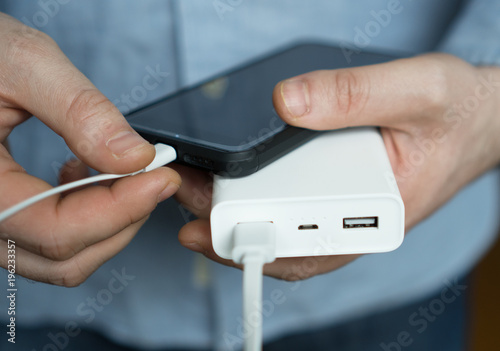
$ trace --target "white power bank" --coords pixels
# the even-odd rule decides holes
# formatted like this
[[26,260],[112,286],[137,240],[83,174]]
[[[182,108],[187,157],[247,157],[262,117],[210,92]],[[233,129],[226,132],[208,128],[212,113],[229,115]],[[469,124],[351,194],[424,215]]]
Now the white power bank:
[[286,257],[370,253],[390,251],[400,246],[404,236],[404,207],[380,133],[375,128],[356,128],[325,132],[254,174],[241,178],[227,178],[215,176],[211,218],[212,241],[215,252],[222,258],[230,259],[233,246],[233,231],[237,223],[267,221],[274,222],[276,229],[276,257]]

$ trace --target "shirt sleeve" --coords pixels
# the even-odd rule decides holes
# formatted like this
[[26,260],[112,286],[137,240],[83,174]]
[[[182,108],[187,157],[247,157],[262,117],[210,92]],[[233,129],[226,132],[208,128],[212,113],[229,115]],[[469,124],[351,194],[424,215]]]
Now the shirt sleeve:
[[468,0],[464,5],[441,42],[438,46],[437,50],[455,55],[475,65],[500,65],[500,0]]

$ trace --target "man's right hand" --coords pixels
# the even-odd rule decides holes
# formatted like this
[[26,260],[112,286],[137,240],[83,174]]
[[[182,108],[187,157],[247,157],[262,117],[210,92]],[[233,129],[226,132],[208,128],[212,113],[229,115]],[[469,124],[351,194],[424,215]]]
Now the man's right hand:
[[[142,169],[151,162],[155,154],[154,147],[133,131],[117,108],[80,72],[75,68],[50,37],[27,26],[0,12],[0,211],[50,188],[49,184],[28,174],[13,160],[6,147],[6,138],[14,128],[33,114],[63,138],[71,150],[86,164],[102,172],[111,173],[128,173]],[[44,200],[0,223],[0,266],[7,268],[7,240],[13,240],[16,244],[16,273],[33,280],[66,286],[75,286],[81,283],[102,264],[115,255],[127,245],[159,202],[173,195],[179,187],[180,177],[175,171],[163,167],[154,171],[118,180],[110,186],[93,186],[74,192],[61,198],[55,196]],[[37,146],[33,145],[34,153]]]

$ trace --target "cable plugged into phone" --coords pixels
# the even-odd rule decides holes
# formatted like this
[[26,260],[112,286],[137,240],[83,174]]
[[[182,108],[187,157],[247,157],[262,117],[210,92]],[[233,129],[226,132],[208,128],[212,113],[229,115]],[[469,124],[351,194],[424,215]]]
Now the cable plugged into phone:
[[13,215],[26,208],[48,197],[82,186],[107,180],[116,179],[151,171],[155,169],[168,164],[176,159],[177,155],[175,149],[168,145],[159,143],[155,145],[156,154],[153,160],[148,166],[141,170],[136,172],[125,174],[100,174],[92,177],[86,178],[66,184],[53,188],[23,201],[19,204],[15,205],[0,213],[0,222],[1,222]]
[[387,252],[399,248],[404,236],[404,207],[381,135],[375,128],[354,128],[337,131],[325,132],[254,174],[241,178],[226,178],[215,175],[210,219],[213,245],[215,251],[220,257],[244,264],[244,319],[251,315],[251,323],[247,323],[252,329],[245,340],[245,351],[260,350],[262,335],[261,295],[254,290],[262,287],[262,264],[281,257],[296,257]]

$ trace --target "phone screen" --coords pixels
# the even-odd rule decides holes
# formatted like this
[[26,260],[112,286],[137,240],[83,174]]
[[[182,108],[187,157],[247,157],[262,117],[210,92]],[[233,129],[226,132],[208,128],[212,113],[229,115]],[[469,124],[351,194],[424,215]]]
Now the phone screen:
[[272,105],[272,93],[275,86],[279,81],[314,70],[357,66],[365,64],[386,61],[387,56],[374,54],[353,55],[347,59],[341,49],[322,45],[307,44],[296,46],[195,87],[182,91],[131,114],[128,120],[134,128],[172,139],[178,139],[213,148],[225,150],[229,152],[246,150],[288,127],[277,115]]

